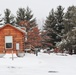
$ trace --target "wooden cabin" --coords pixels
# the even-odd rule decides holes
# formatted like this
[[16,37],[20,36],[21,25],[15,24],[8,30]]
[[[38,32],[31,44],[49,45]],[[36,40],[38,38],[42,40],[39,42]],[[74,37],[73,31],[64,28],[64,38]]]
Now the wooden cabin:
[[21,29],[12,25],[8,24],[5,25],[1,27],[0,28],[0,53],[6,52],[7,53],[11,53],[13,51],[15,53],[17,53],[17,51],[21,51],[20,52],[24,51],[24,44],[25,38],[25,34],[24,30]]

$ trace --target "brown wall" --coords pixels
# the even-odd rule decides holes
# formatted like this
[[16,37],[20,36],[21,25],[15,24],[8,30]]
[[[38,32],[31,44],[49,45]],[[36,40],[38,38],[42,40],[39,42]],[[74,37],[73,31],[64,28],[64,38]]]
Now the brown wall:
[[[8,52],[12,52],[12,50],[16,52],[16,43],[19,43],[20,45],[20,51],[23,51],[24,49],[24,34],[20,31],[15,28],[8,25],[0,29],[0,53],[4,51],[2,50],[6,50],[7,54]],[[13,48],[11,49],[5,49],[5,36],[13,36]]]

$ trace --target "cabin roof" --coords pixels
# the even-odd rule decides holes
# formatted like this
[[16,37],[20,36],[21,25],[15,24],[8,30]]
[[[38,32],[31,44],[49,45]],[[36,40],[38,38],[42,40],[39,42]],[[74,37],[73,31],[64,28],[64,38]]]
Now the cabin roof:
[[0,29],[2,29],[7,26],[9,26],[15,29],[16,29],[21,32],[25,34],[26,32],[26,31],[21,29],[20,27],[13,26],[10,24],[6,24],[4,25],[0,25]]

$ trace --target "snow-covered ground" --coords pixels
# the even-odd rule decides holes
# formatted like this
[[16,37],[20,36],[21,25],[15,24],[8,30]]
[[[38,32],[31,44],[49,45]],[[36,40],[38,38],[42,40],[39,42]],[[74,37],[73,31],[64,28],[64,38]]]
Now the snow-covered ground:
[[37,56],[33,54],[29,54],[27,52],[23,58],[19,58],[15,56],[17,55],[14,55],[14,60],[10,59],[12,58],[12,55],[11,54],[7,54],[2,58],[0,58],[0,75],[76,75],[76,55],[69,55],[65,56],[57,55],[53,53],[49,54],[51,55],[44,53],[39,53],[38,56]]

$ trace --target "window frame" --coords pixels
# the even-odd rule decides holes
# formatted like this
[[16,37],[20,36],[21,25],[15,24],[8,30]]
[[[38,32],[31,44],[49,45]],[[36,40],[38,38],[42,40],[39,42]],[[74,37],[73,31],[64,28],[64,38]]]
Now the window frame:
[[[13,49],[13,36],[5,36],[5,49]],[[12,42],[6,42],[6,37],[12,37]],[[8,43],[12,43],[12,47],[11,48],[7,48],[6,45]]]

